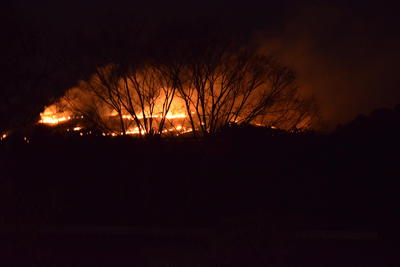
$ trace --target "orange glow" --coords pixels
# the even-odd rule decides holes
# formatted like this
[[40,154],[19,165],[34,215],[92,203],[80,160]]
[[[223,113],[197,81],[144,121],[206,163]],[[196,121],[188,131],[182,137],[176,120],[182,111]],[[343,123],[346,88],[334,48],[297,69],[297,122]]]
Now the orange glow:
[[[49,106],[45,107],[40,116],[39,123],[51,126],[61,125],[71,127],[63,130],[79,132],[83,135],[91,135],[90,128],[105,129],[103,136],[161,134],[172,135],[190,132],[197,132],[201,135],[214,133],[223,127],[233,124],[249,124],[277,129],[306,128],[308,120],[304,119],[302,124],[297,123],[304,115],[301,110],[292,111],[291,103],[282,102],[285,106],[281,111],[279,107],[281,100],[275,103],[275,94],[273,90],[269,92],[271,85],[269,81],[263,81],[255,86],[248,86],[248,82],[253,80],[253,73],[245,70],[243,75],[229,77],[231,69],[225,69],[225,63],[216,69],[215,78],[206,80],[202,93],[192,86],[197,87],[189,80],[200,74],[192,73],[191,67],[182,71],[182,82],[180,72],[177,78],[182,83],[179,87],[175,85],[176,80],[171,80],[170,73],[165,74],[163,69],[146,64],[142,69],[133,69],[121,75],[117,64],[112,63],[98,68],[90,78],[80,81],[73,87],[66,91],[62,97]],[[266,97],[271,92],[272,106],[264,104],[256,99]],[[236,56],[228,55],[227,60],[236,60]],[[236,81],[227,83],[231,78]],[[243,91],[239,88],[244,86]],[[82,128],[86,130],[81,133]]]
[[[194,106],[188,107],[192,115],[189,119],[186,103],[180,98],[176,97],[171,100],[170,105],[166,111],[165,106],[165,95],[161,94],[156,98],[151,106],[140,107],[140,106],[131,107],[132,115],[128,111],[127,105],[120,105],[117,112],[117,107],[105,104],[97,99],[96,96],[90,95],[90,91],[81,90],[78,86],[68,90],[65,95],[51,105],[46,107],[40,115],[40,119],[38,123],[50,126],[67,125],[63,123],[69,122],[67,132],[78,132],[80,136],[93,134],[90,131],[80,132],[87,127],[81,119],[86,119],[81,114],[87,114],[89,122],[91,118],[91,114],[96,114],[95,126],[97,122],[101,128],[108,129],[100,134],[103,136],[116,136],[123,135],[122,129],[125,129],[125,134],[130,135],[143,135],[151,133],[156,133],[167,136],[184,134],[185,133],[194,132],[193,123],[196,131],[209,127],[209,123],[204,123],[210,119],[200,119],[199,114],[194,112]],[[262,120],[252,121],[251,124],[259,126],[267,126],[268,128],[268,123],[264,123],[264,117]],[[239,115],[230,121],[235,123],[240,124],[242,120]],[[281,129],[281,125],[269,125],[270,129]],[[134,110],[136,113],[136,117],[132,116]],[[122,120],[118,117],[122,115]],[[155,120],[144,120],[149,119]]]

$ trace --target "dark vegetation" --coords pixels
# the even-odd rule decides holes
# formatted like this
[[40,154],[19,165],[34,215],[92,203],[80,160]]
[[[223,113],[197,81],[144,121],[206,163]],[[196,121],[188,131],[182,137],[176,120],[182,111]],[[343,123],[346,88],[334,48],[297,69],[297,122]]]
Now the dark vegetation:
[[[251,126],[233,126],[225,129],[217,135],[196,141],[190,137],[151,139],[141,139],[130,137],[103,137],[54,134],[45,129],[28,137],[26,142],[21,136],[11,136],[1,142],[2,188],[3,223],[22,226],[26,224],[36,225],[66,223],[134,225],[165,224],[214,225],[225,216],[259,211],[285,213],[299,213],[305,215],[346,216],[342,223],[356,227],[368,227],[381,218],[376,215],[390,216],[397,206],[396,196],[398,171],[397,155],[399,148],[397,138],[399,128],[381,126],[380,131],[375,131],[375,122],[369,131],[358,132],[359,128],[353,128],[357,120],[329,135],[311,133],[290,133],[278,130]],[[348,216],[360,219],[351,221]]]
[[[71,250],[92,263],[93,251],[110,249],[127,261],[134,262],[145,259],[152,266],[166,266],[169,262],[184,264],[204,261],[205,266],[214,263],[218,266],[227,260],[230,266],[240,263],[258,266],[266,264],[301,263],[361,263],[379,266],[381,257],[386,257],[389,262],[394,262],[394,240],[398,239],[399,167],[397,158],[400,145],[398,139],[400,129],[396,123],[400,117],[399,110],[377,110],[367,117],[358,118],[328,135],[313,133],[294,133],[253,126],[231,126],[212,136],[197,141],[190,137],[151,139],[126,137],[66,136],[45,128],[35,128],[26,143],[21,136],[12,136],[1,142],[1,225],[10,234],[24,237],[17,247],[40,246],[37,250],[27,250],[34,259],[40,253],[44,259],[56,262]],[[155,259],[148,261],[155,246],[170,253],[184,253],[174,258],[168,257],[160,251],[154,252],[161,262]],[[145,253],[139,258],[130,258],[128,252],[120,252],[128,248]],[[62,240],[62,245],[47,252],[49,244],[61,244],[51,238]],[[100,229],[113,226],[112,233]],[[314,230],[333,231],[321,235]],[[42,259],[42,264],[52,265]],[[83,253],[85,245],[89,252]],[[357,253],[368,253],[360,257]],[[317,256],[311,251],[319,251]]]

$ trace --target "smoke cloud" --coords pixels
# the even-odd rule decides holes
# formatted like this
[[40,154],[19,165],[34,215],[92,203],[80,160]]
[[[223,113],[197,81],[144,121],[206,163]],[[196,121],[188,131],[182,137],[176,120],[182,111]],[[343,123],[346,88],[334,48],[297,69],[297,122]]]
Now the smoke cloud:
[[[272,37],[262,32],[258,32],[258,40],[264,44],[263,48],[274,53],[283,63],[288,65],[296,71],[300,85],[304,93],[314,95],[319,104],[324,127],[331,129],[340,123],[345,123],[354,118],[357,114],[370,112],[374,109],[382,107],[392,107],[400,102],[399,77],[396,73],[400,55],[398,48],[400,44],[398,31],[390,21],[394,17],[386,10],[379,10],[378,6],[375,13],[371,14],[367,12],[354,14],[354,10],[347,7],[315,6],[299,9],[283,26],[283,30]],[[381,20],[384,15],[385,21]]]

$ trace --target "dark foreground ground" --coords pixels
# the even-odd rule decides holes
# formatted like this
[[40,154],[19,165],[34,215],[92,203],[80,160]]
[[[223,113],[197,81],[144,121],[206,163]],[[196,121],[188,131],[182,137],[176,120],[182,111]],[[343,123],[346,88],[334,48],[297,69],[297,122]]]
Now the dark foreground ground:
[[252,228],[237,228],[233,231],[226,228],[218,229],[161,229],[135,228],[131,229],[109,228],[96,229],[92,228],[57,229],[55,233],[28,234],[18,237],[3,238],[2,253],[2,263],[8,266],[398,266],[398,253],[397,240],[387,240],[373,232],[319,231],[309,231],[295,233],[281,232],[269,233],[256,231]]
[[29,143],[21,138],[10,138],[0,144],[1,183],[0,206],[0,266],[399,266],[397,256],[399,250],[399,181],[400,175],[398,131],[373,131],[362,134],[341,130],[329,135],[283,133],[266,129],[247,128],[226,130],[223,134],[199,141],[184,138],[168,140],[137,140],[130,138],[110,138],[87,136],[65,137],[39,134],[29,136]]

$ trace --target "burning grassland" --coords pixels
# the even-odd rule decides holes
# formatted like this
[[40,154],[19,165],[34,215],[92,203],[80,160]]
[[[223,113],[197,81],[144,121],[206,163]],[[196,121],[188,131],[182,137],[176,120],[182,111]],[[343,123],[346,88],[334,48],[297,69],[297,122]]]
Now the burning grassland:
[[[135,135],[143,135],[150,133],[156,133],[164,135],[177,135],[193,131],[186,113],[182,106],[178,104],[178,100],[172,103],[167,115],[160,110],[159,106],[163,104],[157,104],[151,112],[147,111],[141,113],[133,116],[126,111],[121,113],[104,105],[98,105],[96,109],[92,109],[91,105],[96,98],[94,94],[91,99],[80,97],[86,93],[77,88],[72,88],[60,100],[44,109],[40,116],[39,123],[53,127],[63,127],[68,132],[79,132],[81,135],[92,134],[95,130],[100,131],[102,136]],[[146,130],[145,125],[153,127]]]
[[312,101],[299,95],[294,74],[286,68],[279,65],[267,56],[260,56],[253,52],[241,49],[235,50],[228,49],[204,51],[206,54],[198,58],[181,58],[173,64],[151,63],[139,67],[115,63],[99,67],[89,79],[80,81],[77,86],[68,90],[63,97],[51,105],[46,107],[41,114],[39,123],[52,126],[61,125],[75,121],[80,122],[67,129],[80,132],[84,129],[94,129],[104,135],[137,135],[141,136],[156,135],[178,135],[190,132],[195,136],[203,136],[215,133],[230,124],[251,124],[289,130],[300,130],[309,128],[315,115],[315,107]]
[[57,109],[57,105],[53,105],[46,107],[42,113],[40,113],[40,115],[41,119],[40,119],[39,123],[51,125],[56,125],[60,123],[68,121],[72,119],[72,113],[69,111],[61,111]]

